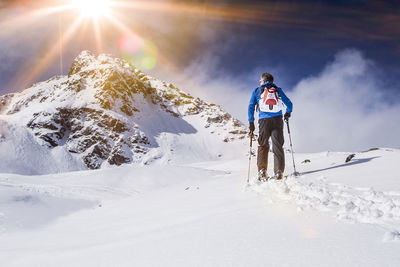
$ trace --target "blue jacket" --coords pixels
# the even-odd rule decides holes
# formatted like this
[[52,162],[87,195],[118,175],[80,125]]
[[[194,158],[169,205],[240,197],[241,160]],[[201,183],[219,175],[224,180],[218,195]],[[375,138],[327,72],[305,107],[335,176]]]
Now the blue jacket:
[[[285,105],[286,106],[286,110],[287,114],[292,112],[293,105],[289,98],[287,97],[281,88],[269,82],[267,82],[262,85],[254,90],[252,94],[248,108],[248,118],[249,122],[254,122],[255,118],[254,117],[255,108],[258,103],[259,103],[261,94],[262,94],[263,88],[264,87],[269,84],[274,85],[274,86],[277,90],[279,96]],[[259,119],[269,118],[274,117],[281,115],[282,115],[282,111],[276,112],[264,112],[260,110],[259,113]]]

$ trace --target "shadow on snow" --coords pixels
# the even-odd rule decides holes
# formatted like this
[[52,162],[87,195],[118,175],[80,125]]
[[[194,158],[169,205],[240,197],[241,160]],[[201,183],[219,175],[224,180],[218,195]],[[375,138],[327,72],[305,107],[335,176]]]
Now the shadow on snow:
[[360,164],[368,162],[376,158],[380,158],[378,157],[372,157],[368,158],[360,159],[355,159],[348,163],[346,163],[339,165],[334,166],[321,169],[304,172],[302,174],[304,175],[319,172],[333,169],[340,168],[348,166]]

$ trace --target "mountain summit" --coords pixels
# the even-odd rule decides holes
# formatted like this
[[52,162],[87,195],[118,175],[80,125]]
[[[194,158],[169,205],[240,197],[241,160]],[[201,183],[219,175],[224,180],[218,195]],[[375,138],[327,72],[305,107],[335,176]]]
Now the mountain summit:
[[[221,143],[244,139],[246,132],[240,122],[217,106],[193,97],[172,85],[153,78],[136,69],[123,60],[106,55],[95,56],[85,50],[74,61],[67,76],[58,76],[37,84],[19,93],[0,96],[0,140],[1,154],[6,153],[9,162],[0,167],[3,171],[13,164],[18,170],[25,169],[24,173],[28,172],[39,173],[37,163],[51,165],[45,172],[72,170],[88,168],[95,169],[105,165],[120,165],[126,163],[135,163],[148,164],[157,160],[167,162],[191,156],[174,154],[174,150],[191,151],[198,156],[211,159],[221,156],[217,148]],[[203,151],[196,151],[199,147]]]

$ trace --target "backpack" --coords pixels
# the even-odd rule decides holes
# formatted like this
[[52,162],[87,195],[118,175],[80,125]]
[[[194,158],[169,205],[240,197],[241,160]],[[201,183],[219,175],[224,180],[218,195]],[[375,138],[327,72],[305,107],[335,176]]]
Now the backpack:
[[282,110],[282,106],[279,95],[276,88],[273,86],[269,87],[266,87],[262,89],[259,102],[259,107],[260,111],[265,112],[270,112],[274,113],[278,112]]

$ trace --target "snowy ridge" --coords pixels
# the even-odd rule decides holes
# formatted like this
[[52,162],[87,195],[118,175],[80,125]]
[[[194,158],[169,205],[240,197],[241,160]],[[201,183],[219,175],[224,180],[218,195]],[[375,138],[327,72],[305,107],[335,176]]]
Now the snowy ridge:
[[[197,135],[199,139],[206,139],[213,143],[216,139],[220,143],[240,140],[245,137],[246,131],[242,124],[215,104],[210,104],[189,95],[172,85],[153,78],[132,67],[123,60],[106,55],[95,56],[84,50],[75,60],[67,76],[58,76],[43,82],[38,83],[19,93],[0,96],[0,133],[1,139],[0,146],[9,146],[10,141],[14,145],[25,143],[24,147],[20,146],[18,155],[7,155],[10,159],[24,158],[24,153],[28,154],[38,145],[48,149],[38,156],[49,160],[48,154],[52,154],[54,168],[41,169],[31,172],[35,167],[33,162],[25,162],[25,168],[7,168],[8,164],[0,165],[0,171],[36,174],[89,168],[94,169],[106,166],[129,163],[148,164],[164,157],[166,151],[160,151],[161,145],[158,141],[158,137],[164,134],[183,135]],[[27,134],[15,134],[15,130],[25,132]],[[53,154],[63,154],[62,160]],[[217,158],[220,153],[216,152],[211,158]],[[175,160],[173,156],[163,161]],[[19,136],[23,139],[15,139]],[[68,161],[63,160],[69,157]]]

